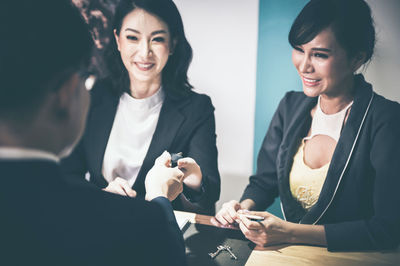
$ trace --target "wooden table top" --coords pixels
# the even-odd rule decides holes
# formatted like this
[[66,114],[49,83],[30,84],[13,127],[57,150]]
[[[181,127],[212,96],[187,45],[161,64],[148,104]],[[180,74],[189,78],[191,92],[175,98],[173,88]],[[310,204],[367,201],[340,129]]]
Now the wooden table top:
[[[256,247],[252,252],[245,266],[274,265],[286,265],[324,265],[358,266],[387,265],[400,265],[400,249],[390,251],[352,252],[330,252],[324,247],[301,245],[276,245],[278,246],[262,247]],[[194,223],[212,225],[210,221],[211,216],[201,215],[187,212],[175,211],[176,218],[185,218]]]

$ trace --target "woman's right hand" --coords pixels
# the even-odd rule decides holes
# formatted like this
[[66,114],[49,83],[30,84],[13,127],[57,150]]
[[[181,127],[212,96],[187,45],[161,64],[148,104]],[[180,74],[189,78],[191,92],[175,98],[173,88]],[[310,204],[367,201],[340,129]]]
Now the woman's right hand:
[[128,182],[125,179],[118,177],[117,178],[110,182],[107,187],[102,190],[112,193],[119,194],[123,196],[136,197],[137,194],[135,190],[131,189]]
[[221,210],[215,215],[216,216],[211,218],[211,222],[216,226],[223,227],[237,227],[237,221],[239,217],[237,213],[238,210],[242,209],[241,205],[238,201],[234,200],[230,201],[223,204]]

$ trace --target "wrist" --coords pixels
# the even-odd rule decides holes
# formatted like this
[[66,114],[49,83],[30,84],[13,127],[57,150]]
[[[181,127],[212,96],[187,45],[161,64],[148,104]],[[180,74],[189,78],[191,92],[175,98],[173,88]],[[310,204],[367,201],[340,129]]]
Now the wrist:
[[285,221],[286,225],[286,232],[287,236],[286,241],[287,243],[294,244],[299,243],[298,241],[298,237],[296,233],[296,228],[297,224]]

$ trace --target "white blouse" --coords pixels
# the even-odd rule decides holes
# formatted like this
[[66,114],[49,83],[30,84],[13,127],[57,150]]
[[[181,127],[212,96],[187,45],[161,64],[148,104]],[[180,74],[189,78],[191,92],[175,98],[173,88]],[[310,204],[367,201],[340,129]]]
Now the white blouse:
[[134,98],[127,93],[125,93],[121,96],[105,152],[102,169],[102,174],[109,183],[118,177],[126,179],[131,186],[134,184],[148,150],[151,141],[154,134],[165,95],[161,87],[154,95],[144,99],[138,99]]

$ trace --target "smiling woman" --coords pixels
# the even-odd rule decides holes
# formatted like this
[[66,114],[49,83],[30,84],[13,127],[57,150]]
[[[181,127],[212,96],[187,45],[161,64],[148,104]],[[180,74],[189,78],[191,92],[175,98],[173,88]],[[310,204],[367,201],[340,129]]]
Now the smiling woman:
[[[213,220],[214,224],[226,226],[237,222],[245,236],[260,246],[286,243],[298,243],[327,246],[330,251],[345,250],[388,249],[398,246],[400,239],[400,214],[396,207],[400,201],[398,190],[400,186],[399,172],[400,150],[400,105],[376,94],[361,74],[355,74],[358,69],[371,59],[375,44],[375,32],[370,9],[364,0],[311,0],[302,10],[292,25],[289,35],[289,41],[293,48],[292,59],[302,81],[303,92],[288,92],[279,104],[265,137],[258,158],[257,171],[242,195],[241,202],[233,201],[224,204]],[[285,221],[264,211],[278,195],[281,200]],[[243,214],[251,214],[265,217],[262,222],[253,222]],[[246,208],[257,212],[245,212]]]
[[105,55],[109,77],[97,81],[91,92],[92,102],[86,131],[80,143],[70,157],[61,163],[69,181],[83,180],[87,171],[90,175],[90,182],[107,191],[129,196],[145,197],[145,180],[147,173],[158,156],[166,150],[175,153],[181,152],[184,157],[178,161],[178,168],[184,172],[183,192],[173,203],[174,209],[195,211],[210,214],[214,212],[214,204],[219,199],[220,179],[217,166],[217,156],[214,113],[214,108],[209,97],[193,92],[187,77],[187,73],[192,56],[192,50],[185,36],[181,16],[172,0],[121,0],[117,6],[113,22],[111,36]]

